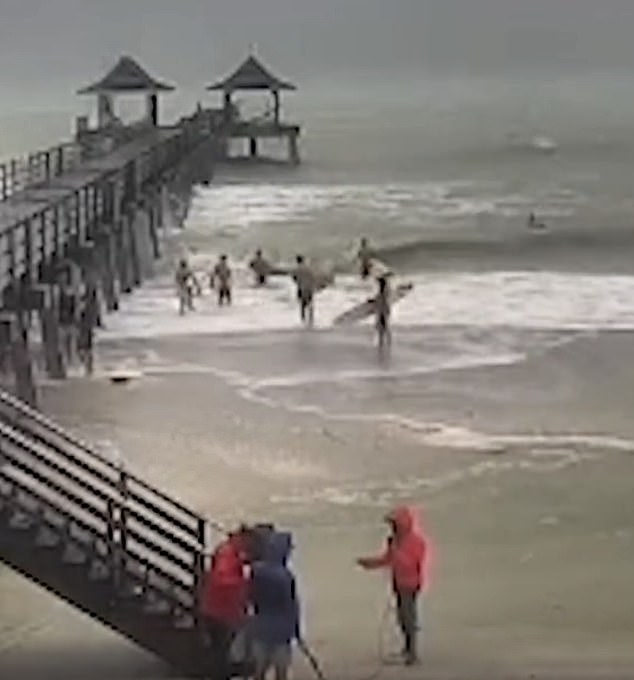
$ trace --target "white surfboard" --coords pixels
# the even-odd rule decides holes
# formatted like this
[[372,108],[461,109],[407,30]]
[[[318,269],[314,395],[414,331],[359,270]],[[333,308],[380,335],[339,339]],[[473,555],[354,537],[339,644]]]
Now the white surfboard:
[[[340,315],[333,321],[333,325],[338,326],[356,323],[374,314],[375,306],[375,298],[372,297],[356,305]],[[392,305],[396,304],[412,291],[414,287],[413,283],[409,282],[398,285],[392,292],[391,297]]]

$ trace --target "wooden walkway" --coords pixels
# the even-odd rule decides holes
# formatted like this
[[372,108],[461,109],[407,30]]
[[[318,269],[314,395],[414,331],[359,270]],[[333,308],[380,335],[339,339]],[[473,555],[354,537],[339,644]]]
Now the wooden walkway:
[[45,181],[32,182],[0,202],[0,290],[4,291],[19,280],[36,278],[41,265],[60,256],[71,241],[79,244],[92,238],[94,229],[117,219],[118,208],[123,201],[136,198],[123,194],[140,191],[149,183],[160,185],[163,173],[173,172],[178,163],[204,139],[204,134],[198,131],[194,122],[170,128],[156,128],[148,130],[109,153],[70,165],[66,171]]
[[178,134],[178,129],[155,129],[126,144],[109,154],[71,165],[64,173],[43,181],[36,181],[7,197],[0,205],[0,234],[4,233],[18,222],[28,219],[41,212],[43,206],[49,207],[66,199],[86,185],[93,184],[108,174],[121,170],[129,162],[139,157],[158,144],[174,137]]

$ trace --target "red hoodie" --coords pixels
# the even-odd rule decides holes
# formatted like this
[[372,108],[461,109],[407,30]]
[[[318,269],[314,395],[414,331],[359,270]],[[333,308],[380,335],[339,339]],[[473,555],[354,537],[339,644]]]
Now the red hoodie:
[[233,535],[219,545],[212,557],[211,567],[204,578],[201,595],[200,610],[203,617],[213,619],[232,627],[236,627],[241,624],[246,612],[248,597],[248,581],[246,573],[244,542],[241,536]]
[[374,569],[387,567],[391,569],[394,586],[399,590],[418,591],[424,587],[424,581],[425,563],[427,555],[427,543],[421,532],[416,528],[414,513],[411,508],[403,506],[397,508],[388,515],[386,520],[394,525],[395,535],[389,539],[387,547],[383,554],[375,557],[362,558],[358,560],[359,564],[366,569]]

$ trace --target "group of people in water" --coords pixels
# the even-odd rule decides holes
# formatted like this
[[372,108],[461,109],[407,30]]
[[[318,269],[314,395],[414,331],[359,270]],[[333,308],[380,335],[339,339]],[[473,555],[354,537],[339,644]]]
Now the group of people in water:
[[[275,268],[264,255],[262,250],[258,249],[249,264],[254,276],[254,284],[259,287],[265,286],[272,275],[290,275],[295,283],[300,320],[305,325],[310,326],[314,325],[314,314],[315,294],[334,282],[334,275],[321,273],[311,266],[304,255],[297,254],[294,268]],[[383,349],[391,345],[390,319],[391,311],[391,293],[389,281],[391,275],[389,271],[376,271],[375,254],[367,238],[362,238],[357,255],[360,276],[363,281],[375,275],[377,283],[377,290],[373,302],[379,348]],[[179,261],[175,274],[175,282],[180,314],[184,315],[189,311],[194,311],[194,298],[202,294],[202,285],[185,257]],[[221,254],[209,275],[209,288],[217,293],[218,306],[232,305],[233,273],[226,254]]]
[[[219,680],[227,680],[234,675],[264,680],[272,669],[277,680],[287,680],[292,658],[292,648],[294,643],[316,663],[302,635],[302,609],[296,579],[289,562],[294,547],[292,533],[278,530],[271,524],[259,524],[254,527],[242,526],[230,534],[215,550],[203,579],[199,600],[202,625],[215,677]],[[412,507],[397,507],[384,518],[390,530],[385,546],[379,555],[357,559],[357,565],[365,569],[386,569],[390,571],[397,623],[403,639],[402,658],[406,665],[415,665],[419,659],[418,644],[420,596],[424,588],[428,545]],[[233,656],[240,640],[240,660]]]

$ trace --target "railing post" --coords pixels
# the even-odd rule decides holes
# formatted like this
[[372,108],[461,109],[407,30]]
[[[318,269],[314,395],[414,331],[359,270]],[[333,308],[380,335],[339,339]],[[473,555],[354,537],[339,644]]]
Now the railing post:
[[48,152],[45,152],[45,178],[47,182],[49,182],[51,178],[51,156],[50,151],[46,151]]
[[7,170],[6,164],[3,163],[0,167],[1,177],[1,189],[2,201],[6,200],[8,196]]
[[19,190],[16,185],[17,185],[17,180],[18,168],[16,159],[12,158],[10,162],[10,168],[11,190],[9,194],[10,195],[15,193]]
[[107,503],[107,516],[106,539],[106,548],[109,561],[110,561],[111,573],[113,584],[116,584],[118,576],[116,545],[116,527],[117,525],[115,505],[113,500],[109,499]]
[[64,146],[59,146],[56,151],[56,173],[55,171],[56,176],[61,176],[64,171]]
[[202,584],[205,573],[206,538],[207,528],[207,524],[205,518],[199,517],[197,524],[197,536],[198,546],[194,556],[193,571],[193,591],[192,596],[193,606],[193,610],[192,614],[198,627],[200,620],[199,611],[200,613],[200,601]]
[[118,490],[119,490],[121,502],[119,510],[119,520],[118,524],[119,534],[119,557],[118,564],[119,570],[125,572],[127,568],[127,513],[127,504],[129,495],[128,486],[128,475],[122,466],[119,471]]

